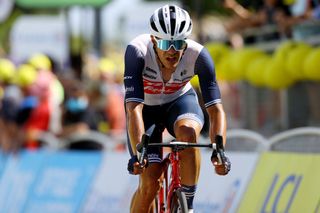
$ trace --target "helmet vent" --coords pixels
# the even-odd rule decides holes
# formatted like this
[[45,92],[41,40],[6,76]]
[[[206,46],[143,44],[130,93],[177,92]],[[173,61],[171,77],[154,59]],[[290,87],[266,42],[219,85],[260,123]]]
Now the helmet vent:
[[154,31],[159,32],[154,22],[153,17],[153,15],[150,19],[150,23],[151,27]]
[[175,32],[175,30],[176,20],[174,19],[170,19],[171,29],[171,36],[174,36]]
[[165,24],[163,14],[163,9],[161,8],[158,13],[158,17],[160,25],[162,29],[166,34],[167,32]]
[[170,24],[171,30],[170,28],[171,32],[171,36],[174,36],[175,32],[176,22],[176,11],[174,6],[170,6],[169,8],[170,14]]
[[185,26],[186,22],[184,20],[183,23],[182,21],[179,29],[179,32],[180,34],[183,30]]

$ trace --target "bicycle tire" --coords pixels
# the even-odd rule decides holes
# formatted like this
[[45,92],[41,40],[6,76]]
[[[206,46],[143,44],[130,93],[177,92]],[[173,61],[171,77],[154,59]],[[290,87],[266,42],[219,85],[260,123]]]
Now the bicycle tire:
[[171,201],[170,212],[173,213],[188,213],[187,201],[186,197],[184,193],[181,189],[178,189],[174,191]]

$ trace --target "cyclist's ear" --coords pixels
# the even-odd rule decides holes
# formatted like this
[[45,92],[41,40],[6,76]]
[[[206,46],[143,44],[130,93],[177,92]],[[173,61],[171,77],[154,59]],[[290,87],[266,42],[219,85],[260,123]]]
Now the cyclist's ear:
[[152,42],[156,47],[157,43],[157,42],[154,36],[152,35],[150,35],[150,38]]

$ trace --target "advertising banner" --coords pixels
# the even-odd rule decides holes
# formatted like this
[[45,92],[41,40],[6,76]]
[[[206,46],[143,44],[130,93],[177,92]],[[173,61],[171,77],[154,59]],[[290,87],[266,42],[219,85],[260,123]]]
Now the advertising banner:
[[57,213],[55,212],[64,213],[78,212],[83,204],[83,200],[91,187],[92,180],[96,173],[101,161],[101,154],[94,152],[50,152],[40,151],[38,152],[23,152],[16,156],[12,156],[8,160],[2,177],[0,181],[0,212],[28,212],[32,213],[36,212]]
[[4,171],[5,166],[8,156],[0,150],[0,180],[3,173],[3,169]]
[[220,176],[215,173],[214,168],[210,160],[211,153],[207,152],[202,154],[202,161],[200,177],[194,202],[194,207],[196,212],[201,213],[231,213],[235,212],[243,195],[249,181],[250,180],[260,153],[246,152],[228,152],[228,156],[232,163],[231,170],[229,174],[225,176]]
[[258,164],[252,180],[248,188],[242,201],[238,213],[298,213],[305,212],[320,213],[320,172],[319,168],[320,160],[320,155],[311,154],[283,153],[272,152],[264,154]]
[[138,185],[138,180],[139,176],[134,175],[130,175],[127,170],[127,163],[129,158],[129,154],[125,153],[117,153],[107,152],[104,156],[100,169],[98,172],[96,177],[93,181],[93,185],[85,203],[84,207],[81,212],[100,213],[104,212],[113,213],[129,213],[130,204],[131,198]]
[[[237,207],[253,171],[259,155],[258,153],[227,153],[232,162],[232,169],[228,176],[219,176],[215,173],[214,168],[210,160],[211,153],[207,152],[202,152],[202,162],[201,173],[196,195],[194,202],[195,211],[199,213],[234,212]],[[102,212],[115,213],[129,213],[129,209],[131,198],[138,185],[138,176],[129,175],[126,169],[129,155],[125,153],[122,154],[107,152],[105,156],[101,167],[94,182],[93,187],[89,195],[84,208],[82,212],[98,213]]]

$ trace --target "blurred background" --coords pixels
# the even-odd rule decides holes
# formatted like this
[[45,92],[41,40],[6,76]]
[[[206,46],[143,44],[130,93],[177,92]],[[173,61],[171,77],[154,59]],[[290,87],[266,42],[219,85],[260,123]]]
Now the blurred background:
[[[126,46],[131,39],[140,34],[149,32],[148,27],[149,18],[155,9],[169,3],[177,4],[189,11],[194,24],[192,39],[202,43],[209,51],[215,63],[216,72],[228,121],[228,129],[246,129],[267,138],[284,131],[302,127],[320,127],[320,2],[316,0],[192,0],[170,1],[142,0],[0,0],[0,150],[4,155],[18,152],[22,150],[37,150],[44,147],[54,150],[74,149],[87,150],[105,150],[126,153],[125,117],[123,103],[124,96],[123,81],[124,64],[123,57]],[[207,122],[202,132],[203,139],[207,140],[208,129]],[[198,80],[196,76],[192,81],[194,88],[199,92]]]
[[[10,128],[1,134],[4,142],[12,137],[21,137],[17,141],[24,144],[29,140],[31,144],[36,144],[37,138],[44,132],[52,133],[55,137],[64,138],[75,132],[92,130],[124,141],[124,122],[122,77],[124,68],[123,53],[128,42],[140,33],[148,33],[148,19],[155,9],[167,3],[175,3],[189,10],[194,23],[192,38],[206,46],[215,62],[217,76],[221,89],[224,105],[228,114],[228,128],[240,128],[254,130],[266,137],[283,130],[304,126],[318,126],[320,122],[319,89],[320,72],[318,68],[320,51],[319,2],[315,0],[262,0],[256,1],[244,0],[154,1],[133,0],[128,2],[123,0],[96,0],[92,1],[76,0],[63,1],[17,0],[1,0],[0,33],[0,70],[1,124],[3,129]],[[24,133],[20,135],[8,133],[15,128]],[[192,82],[197,90],[198,84],[196,77]],[[207,136],[207,125],[202,134]]]

